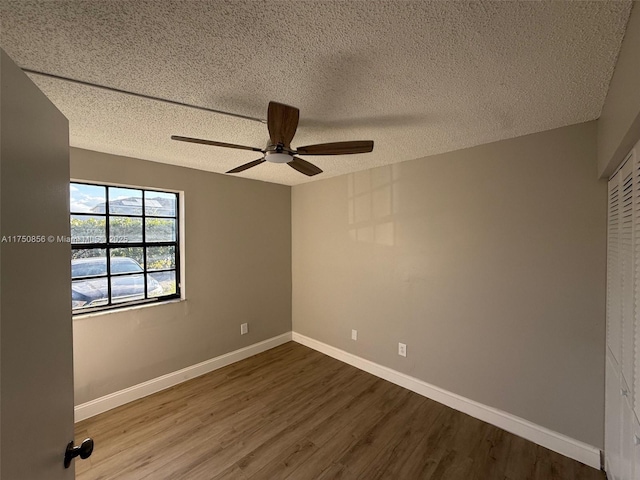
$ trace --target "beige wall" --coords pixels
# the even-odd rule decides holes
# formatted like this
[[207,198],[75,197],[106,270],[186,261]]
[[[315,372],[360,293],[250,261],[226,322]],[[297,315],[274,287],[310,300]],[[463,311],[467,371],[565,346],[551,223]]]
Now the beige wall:
[[[294,331],[598,447],[603,445],[603,422],[606,223],[606,182],[596,180],[596,124],[591,122],[298,186],[292,188],[293,324]],[[397,356],[398,341],[408,344],[408,358]],[[358,342],[350,339],[351,329],[358,329]]]
[[[291,330],[291,256],[290,187],[254,181],[151,162],[71,148],[71,175],[73,179],[184,191],[186,301],[74,319],[75,402],[79,404],[269,338]],[[240,336],[240,325],[249,322],[249,335]]]
[[601,116],[598,121],[598,174],[603,178],[609,177],[640,138],[640,6],[635,4],[631,13],[622,45]]

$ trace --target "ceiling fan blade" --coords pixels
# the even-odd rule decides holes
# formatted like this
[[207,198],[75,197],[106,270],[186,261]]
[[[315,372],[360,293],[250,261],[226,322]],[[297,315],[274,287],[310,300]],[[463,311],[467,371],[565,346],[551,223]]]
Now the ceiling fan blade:
[[271,101],[273,102],[269,102],[267,122],[271,142],[275,145],[281,144],[286,148],[290,148],[290,143],[294,136],[298,125],[299,117],[299,110],[294,107]]
[[297,148],[297,153],[307,155],[335,155],[348,154],[367,153],[373,151],[374,141],[347,141],[345,142],[340,142],[320,144],[310,145]]
[[208,140],[194,138],[174,135],[172,135],[171,139],[185,142],[201,144],[222,147],[238,149],[260,152],[265,153],[262,149],[256,147],[252,147],[226,143]]
[[322,170],[318,167],[302,159],[293,156],[293,160],[287,163],[291,167],[300,172],[308,176],[313,176],[323,172]]
[[230,170],[225,173],[238,173],[258,165],[265,162],[266,161],[263,156],[263,158],[258,159],[247,163]]

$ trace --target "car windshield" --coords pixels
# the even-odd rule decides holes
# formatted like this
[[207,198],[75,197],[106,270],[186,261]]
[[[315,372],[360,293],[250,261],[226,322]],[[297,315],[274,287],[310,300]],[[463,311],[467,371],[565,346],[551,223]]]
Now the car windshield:
[[[106,275],[106,257],[91,259],[78,259],[72,261],[72,278],[77,278],[93,276]],[[111,274],[143,272],[142,267],[133,259],[125,257],[120,258],[116,257],[111,257]]]

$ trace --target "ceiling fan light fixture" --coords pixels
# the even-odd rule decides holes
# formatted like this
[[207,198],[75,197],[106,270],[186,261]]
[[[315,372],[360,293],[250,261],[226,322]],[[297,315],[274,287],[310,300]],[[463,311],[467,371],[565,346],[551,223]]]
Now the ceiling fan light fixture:
[[271,152],[266,152],[265,158],[268,162],[277,163],[288,163],[293,160],[293,156],[287,153]]

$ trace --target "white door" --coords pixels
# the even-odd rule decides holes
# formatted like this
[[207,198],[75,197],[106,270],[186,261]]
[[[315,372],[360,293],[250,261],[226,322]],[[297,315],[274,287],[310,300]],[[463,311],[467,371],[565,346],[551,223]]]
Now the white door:
[[57,238],[69,235],[69,160],[68,121],[4,52],[0,50],[0,235],[0,374],[0,477],[4,480],[70,480],[74,478],[73,462],[69,469],[63,466],[65,448],[73,438],[73,391],[72,328],[70,284],[70,246]]

